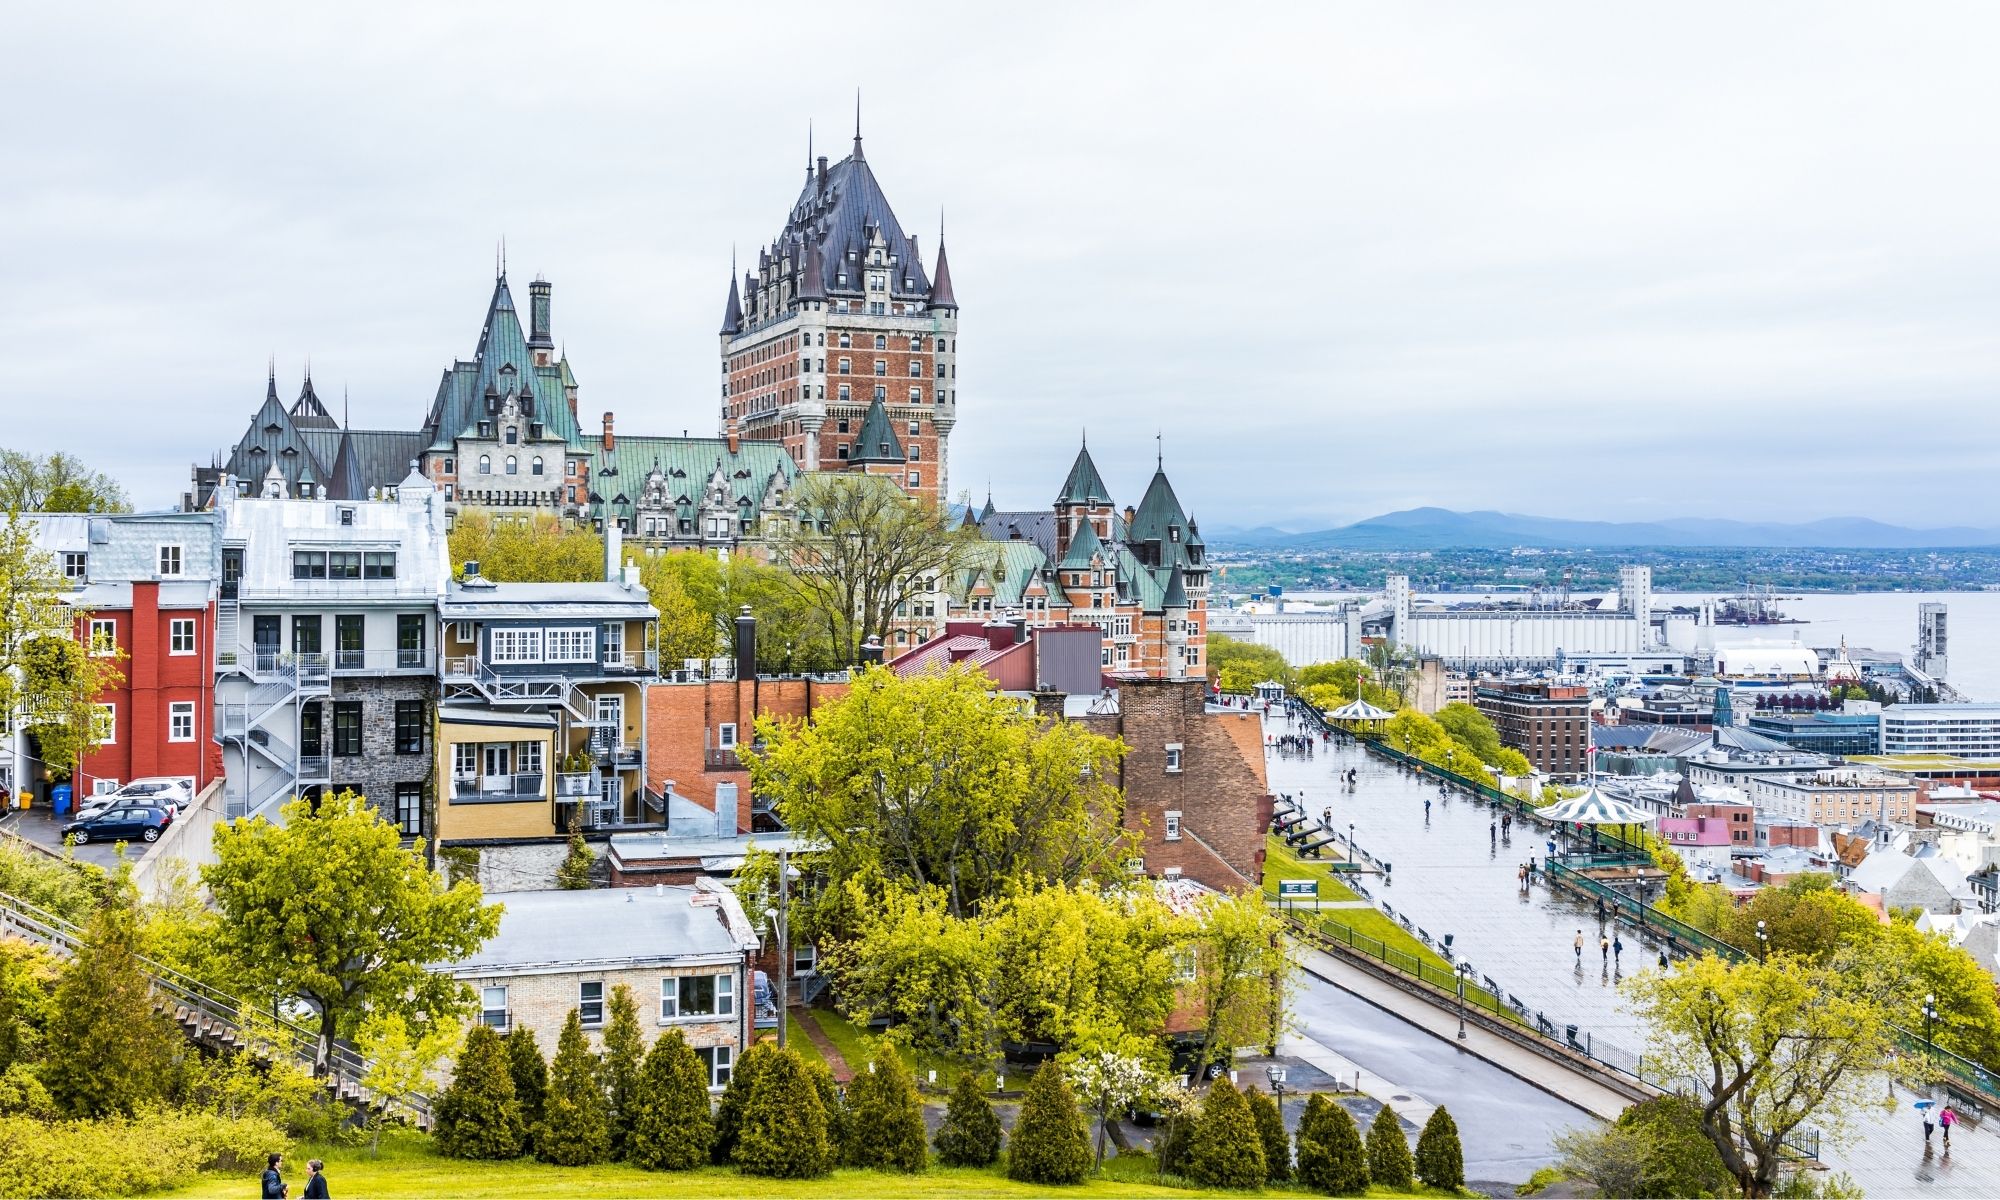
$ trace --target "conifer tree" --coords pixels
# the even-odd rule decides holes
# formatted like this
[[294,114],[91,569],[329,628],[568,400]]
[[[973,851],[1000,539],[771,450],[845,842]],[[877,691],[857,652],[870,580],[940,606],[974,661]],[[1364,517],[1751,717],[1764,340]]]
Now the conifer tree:
[[609,1016],[603,1036],[600,1069],[609,1112],[612,1158],[626,1158],[630,1112],[636,1100],[638,1082],[646,1052],[646,1044],[640,1027],[636,1001],[629,986],[620,984],[613,987],[609,1002]]
[[1409,1189],[1413,1176],[1413,1164],[1406,1136],[1392,1107],[1385,1104],[1372,1122],[1367,1138],[1369,1177],[1374,1184],[1397,1189]]
[[1090,1169],[1092,1159],[1088,1131],[1064,1072],[1052,1060],[1043,1064],[1032,1079],[1015,1124],[1008,1154],[1009,1178],[1030,1183],[1055,1185],[1080,1183]]
[[1184,1173],[1195,1182],[1208,1188],[1255,1189],[1266,1181],[1263,1142],[1247,1101],[1225,1075],[1211,1086],[1188,1149]]
[[629,1119],[626,1158],[635,1165],[651,1170],[691,1170],[707,1163],[714,1134],[707,1088],[709,1074],[677,1028],[657,1037],[643,1063]]
[[1277,1102],[1253,1084],[1244,1091],[1244,1097],[1249,1106],[1264,1149],[1267,1179],[1274,1183],[1287,1182],[1291,1176],[1290,1140],[1285,1130],[1282,1113]]
[[855,1137],[856,1125],[849,1105],[842,1098],[840,1089],[829,1067],[822,1061],[801,1058],[810,1080],[826,1114],[829,1158],[825,1166],[828,1171],[846,1160],[847,1152]]
[[913,1079],[894,1046],[885,1039],[878,1041],[864,1071],[853,1079],[848,1090],[849,1115],[855,1129],[867,1132],[850,1140],[844,1160],[849,1166],[915,1173],[927,1166],[926,1132]]
[[833,1154],[826,1130],[826,1114],[811,1077],[797,1053],[787,1048],[774,1050],[762,1064],[742,1110],[732,1161],[746,1174],[792,1179],[823,1176],[831,1170]]
[[1001,1147],[1002,1129],[973,1072],[967,1071],[960,1075],[949,1097],[945,1117],[933,1142],[940,1164],[948,1166],[986,1167],[996,1161]]
[[141,934],[129,886],[121,883],[115,894],[96,907],[86,922],[80,946],[63,969],[50,1008],[41,1078],[58,1110],[69,1117],[90,1118],[132,1114],[135,1109],[162,1096],[183,1042],[164,1016],[154,1011],[150,982],[139,961]]
[[744,1111],[751,1093],[764,1067],[777,1050],[775,1043],[760,1040],[744,1050],[737,1058],[714,1114],[715,1136],[711,1146],[711,1160],[719,1165],[732,1161]]
[[1455,1190],[1464,1187],[1463,1152],[1456,1124],[1446,1108],[1440,1106],[1434,1110],[1420,1134],[1415,1155],[1416,1175],[1428,1186],[1446,1190]]
[[510,1055],[500,1036],[490,1027],[480,1023],[470,1029],[450,1083],[438,1101],[434,1114],[434,1137],[439,1151],[448,1157],[484,1160],[516,1159],[522,1151],[522,1119],[510,1068]]
[[556,1165],[577,1166],[603,1162],[609,1157],[610,1141],[609,1113],[595,1056],[590,1052],[577,1010],[572,1008],[565,1023],[551,1067],[542,1125],[536,1136],[535,1156]]
[[522,1149],[532,1153],[534,1135],[544,1116],[543,1109],[548,1083],[548,1066],[532,1029],[525,1025],[514,1025],[502,1039],[507,1053],[515,1097],[519,1105],[523,1132]]
[[1358,1130],[1345,1108],[1323,1094],[1314,1093],[1309,1099],[1297,1132],[1297,1179],[1309,1189],[1331,1195],[1362,1195],[1369,1187],[1369,1174],[1365,1150]]
[[568,890],[589,890],[595,885],[590,873],[595,861],[582,834],[573,830],[569,836],[565,859],[558,867],[555,879],[558,888]]

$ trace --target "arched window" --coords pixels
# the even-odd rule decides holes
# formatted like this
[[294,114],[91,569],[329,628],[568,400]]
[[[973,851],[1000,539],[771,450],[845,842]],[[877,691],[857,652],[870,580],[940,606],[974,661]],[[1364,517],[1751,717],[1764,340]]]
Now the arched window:
[[514,475],[518,473],[518,460],[515,456],[509,455],[505,460],[505,473],[509,475]]
[[544,475],[544,461],[539,455],[532,460],[531,467],[531,474],[538,477]]
[[886,349],[886,336],[878,333],[875,337],[875,349],[880,350]]
[[491,459],[489,455],[480,455],[478,462],[479,473],[483,475],[491,473]]
[[510,425],[505,428],[503,440],[507,445],[513,445],[518,443],[518,428],[514,426]]

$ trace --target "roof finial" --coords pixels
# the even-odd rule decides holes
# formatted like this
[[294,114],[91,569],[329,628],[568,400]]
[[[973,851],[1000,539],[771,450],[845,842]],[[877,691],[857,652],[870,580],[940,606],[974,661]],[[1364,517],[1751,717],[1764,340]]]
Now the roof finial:
[[856,113],[853,156],[857,161],[863,157],[861,126],[861,89],[857,85],[856,92]]
[[806,168],[808,178],[812,176],[814,168],[813,145],[813,123],[809,116],[808,127],[808,154]]
[[1156,469],[1163,470],[1163,432],[1156,430]]
[[495,260],[496,276],[496,280],[504,277],[503,254],[501,240],[496,239],[496,256]]
[[351,428],[350,409],[350,404],[348,391],[348,387],[344,383],[343,388],[343,415],[342,424],[344,428]]

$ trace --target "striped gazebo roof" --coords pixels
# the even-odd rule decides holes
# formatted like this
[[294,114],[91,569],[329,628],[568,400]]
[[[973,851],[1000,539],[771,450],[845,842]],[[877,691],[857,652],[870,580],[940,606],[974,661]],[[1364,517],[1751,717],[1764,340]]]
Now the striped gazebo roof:
[[1341,721],[1387,721],[1395,715],[1361,699],[1357,699],[1326,714],[1328,720]]
[[1593,787],[1581,795],[1565,799],[1536,810],[1537,815],[1551,821],[1589,825],[1617,825],[1650,823],[1656,819],[1655,815],[1627,801],[1605,795]]

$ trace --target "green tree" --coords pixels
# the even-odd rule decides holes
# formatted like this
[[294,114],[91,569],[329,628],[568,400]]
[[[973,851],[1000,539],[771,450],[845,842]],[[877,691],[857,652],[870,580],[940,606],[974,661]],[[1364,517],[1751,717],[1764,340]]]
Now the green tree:
[[548,1087],[548,1065],[533,1030],[524,1024],[516,1024],[502,1039],[508,1055],[510,1075],[514,1086],[514,1093],[520,1109],[523,1128],[523,1149],[532,1153],[535,1133],[539,1130],[545,1116],[544,1108]]
[[1637,1133],[1640,1139],[1639,1176],[1630,1194],[1641,1199],[1727,1194],[1735,1181],[1701,1127],[1701,1107],[1683,1095],[1671,1094],[1634,1104],[1618,1116],[1617,1127]]
[[1391,1106],[1384,1104],[1371,1124],[1366,1141],[1370,1181],[1374,1184],[1400,1190],[1408,1190],[1413,1177],[1413,1164],[1409,1146],[1398,1117]]
[[[1162,1031],[1176,1003],[1178,954],[1190,936],[1187,922],[1179,921],[1151,894],[1053,885],[1040,891],[1011,896],[990,907],[983,941],[993,951],[994,965],[987,999],[1003,1036],[1011,1040],[1052,1042],[1082,1053],[1118,1049],[1110,1044],[1131,1037],[1151,1039]],[[1154,1055],[1137,1054],[1145,1067]]]
[[40,757],[56,777],[68,778],[83,755],[100,744],[106,732],[95,704],[101,694],[122,682],[121,652],[113,642],[85,647],[78,632],[88,628],[88,612],[69,603],[69,587],[53,555],[38,546],[35,523],[10,510],[0,525],[0,713],[16,714],[19,726],[35,735]]
[[1054,1062],[1046,1062],[1037,1070],[1028,1087],[1011,1137],[1008,1154],[1008,1177],[1028,1183],[1056,1185],[1080,1183],[1090,1169],[1091,1155],[1087,1130],[1064,1072]]
[[302,798],[285,805],[279,825],[260,816],[215,827],[215,862],[201,872],[224,919],[218,927],[218,948],[234,965],[235,975],[265,994],[305,999],[318,1011],[323,1046],[354,1030],[368,1011],[396,1011],[417,1031],[432,1023],[459,1023],[470,1013],[474,998],[469,986],[430,966],[467,957],[498,931],[500,905],[483,905],[479,885],[467,880],[446,888],[416,852],[403,848],[399,831],[355,793],[347,790],[313,805]]
[[1292,1170],[1290,1138],[1285,1129],[1282,1114],[1278,1104],[1273,1098],[1253,1085],[1244,1090],[1244,1097],[1249,1107],[1264,1149],[1267,1177],[1270,1182],[1281,1183],[1290,1180]]
[[446,1156],[465,1159],[500,1160],[517,1158],[522,1151],[522,1118],[511,1075],[508,1052],[499,1035],[481,1023],[469,1029],[450,1084],[439,1098],[434,1111],[434,1134],[439,1151]]
[[130,512],[129,501],[121,484],[107,474],[90,470],[77,458],[61,451],[41,457],[10,450],[0,450],[0,511],[26,513],[90,512],[95,513]]
[[714,1135],[707,1088],[708,1073],[678,1028],[657,1036],[645,1059],[630,1123],[626,1158],[635,1165],[652,1170],[691,1170],[708,1163]]
[[839,1087],[826,1063],[817,1059],[808,1060],[800,1056],[811,1085],[820,1102],[827,1121],[827,1157],[823,1169],[829,1171],[846,1159],[849,1149],[857,1138],[866,1135],[855,1121],[849,1107],[842,1099]]
[[779,672],[829,670],[845,664],[833,646],[829,629],[789,571],[745,555],[732,555],[726,563],[703,551],[684,550],[650,554],[641,560],[641,578],[660,614],[660,651],[663,665],[676,667],[686,659],[704,659],[730,651],[735,620],[746,606],[757,621],[756,661],[760,671]]
[[933,1141],[941,1165],[956,1167],[986,1167],[996,1161],[1001,1148],[1002,1128],[974,1073],[968,1070],[960,1074],[950,1094],[944,1119]]
[[1697,1080],[1702,1128],[1746,1196],[1767,1196],[1779,1181],[1783,1139],[1808,1120],[1836,1129],[1861,1111],[1884,1104],[1877,1076],[1892,1062],[1893,1048],[1881,994],[1864,989],[1866,976],[1780,954],[1764,962],[1726,963],[1710,954],[1682,963],[1674,972],[1642,972],[1625,983],[1629,1003],[1649,1031],[1648,1062],[1665,1077]]
[[932,885],[943,890],[952,916],[968,916],[994,897],[1025,887],[1120,877],[1131,836],[1119,827],[1120,799],[1116,781],[1121,745],[1067,721],[1043,724],[1013,701],[989,690],[990,680],[973,668],[957,667],[943,673],[904,678],[879,669],[862,672],[845,698],[820,710],[812,724],[759,719],[757,729],[767,748],[746,756],[755,793],[771,798],[790,830],[827,846],[819,861],[831,884],[824,894],[845,902],[847,879],[919,889]]
[[565,1166],[579,1166],[603,1162],[609,1157],[611,1141],[610,1117],[595,1056],[590,1052],[577,1009],[572,1009],[565,1023],[550,1070],[549,1088],[545,1098],[543,1123],[535,1139],[535,1154],[544,1161]]
[[1156,1099],[1161,1111],[1161,1121],[1155,1145],[1156,1172],[1163,1177],[1184,1177],[1194,1131],[1201,1114],[1199,1105],[1191,1092],[1178,1088],[1164,1090]]
[[382,1127],[403,1099],[427,1090],[430,1072],[442,1060],[453,1054],[461,1043],[463,1031],[453,1025],[433,1024],[420,1035],[414,1035],[401,1014],[390,1011],[374,1014],[364,1020],[356,1035],[356,1048],[369,1063],[360,1081],[381,1099],[367,1112],[371,1157],[378,1151]]
[[729,1079],[718,1102],[714,1117],[715,1135],[712,1145],[712,1160],[721,1165],[732,1161],[750,1097],[766,1065],[778,1053],[775,1044],[767,1041],[759,1041],[746,1048],[737,1057]]
[[537,513],[525,519],[512,515],[497,519],[491,510],[466,507],[458,513],[448,540],[454,573],[462,573],[467,563],[478,563],[481,576],[503,582],[563,582],[602,581],[604,574],[603,542],[590,527],[563,520],[552,513]]
[[1184,1174],[1203,1187],[1250,1190],[1259,1187],[1268,1179],[1263,1140],[1250,1107],[1236,1087],[1224,1075],[1212,1085],[1194,1129]]
[[1101,1049],[1066,1053],[1058,1059],[1075,1091],[1096,1115],[1098,1128],[1095,1143],[1095,1166],[1101,1170],[1111,1116],[1160,1091],[1161,1081],[1152,1069],[1152,1060],[1160,1059],[1157,1040],[1126,1036]]
[[1456,1191],[1464,1186],[1463,1151],[1455,1121],[1444,1106],[1438,1106],[1427,1120],[1419,1137],[1414,1160],[1416,1175],[1428,1186],[1448,1191]]
[[1284,945],[1282,921],[1272,913],[1255,890],[1209,898],[1194,918],[1197,971],[1194,987],[1204,1013],[1202,1038],[1204,1064],[1226,1064],[1233,1047],[1260,1042],[1274,1045],[1286,1018],[1292,967]]
[[1274,681],[1290,685],[1294,675],[1280,652],[1272,648],[1238,640],[1227,635],[1215,634],[1209,637],[1206,654],[1209,681],[1228,694],[1250,694],[1259,683]]
[[85,924],[81,943],[61,974],[49,1012],[41,1079],[60,1112],[82,1119],[126,1115],[163,1095],[170,1085],[183,1041],[165,1018],[154,1012],[151,984],[140,960],[140,939],[136,912],[127,886],[120,886],[116,894],[100,905]]
[[732,1159],[745,1174],[794,1179],[821,1177],[830,1171],[834,1157],[827,1134],[826,1113],[807,1070],[795,1050],[774,1048],[759,1070],[743,1109]]
[[1435,720],[1441,728],[1461,745],[1470,749],[1483,764],[1497,765],[1503,747],[1497,729],[1487,717],[1471,704],[1461,701],[1445,704],[1435,715]]
[[569,836],[565,859],[559,864],[555,878],[557,887],[566,890],[588,890],[595,886],[590,872],[595,863],[595,858],[581,833],[572,831]]
[[1769,939],[1768,953],[1789,953],[1825,965],[1846,947],[1873,940],[1880,932],[1879,919],[1874,912],[1835,888],[1833,877],[1824,873],[1807,871],[1780,887],[1760,889],[1750,902],[1725,909],[1716,936],[1731,944],[1754,953],[1759,946],[1757,934],[1760,920]]
[[924,1170],[927,1164],[926,1131],[914,1082],[900,1055],[887,1039],[879,1039],[871,1053],[866,1070],[856,1076],[848,1087],[847,1102],[855,1129],[867,1131],[866,1136],[854,1138],[846,1149],[846,1163],[851,1166],[913,1173]]
[[627,1156],[630,1125],[647,1047],[639,1023],[637,1003],[629,986],[620,983],[613,988],[609,1003],[609,1017],[603,1034],[600,1066],[603,1088],[608,1104],[612,1157],[622,1159]]
[[1297,1176],[1300,1183],[1315,1191],[1331,1195],[1361,1195],[1367,1191],[1369,1183],[1368,1165],[1361,1137],[1351,1117],[1341,1105],[1320,1092],[1310,1095],[1296,1134]]

